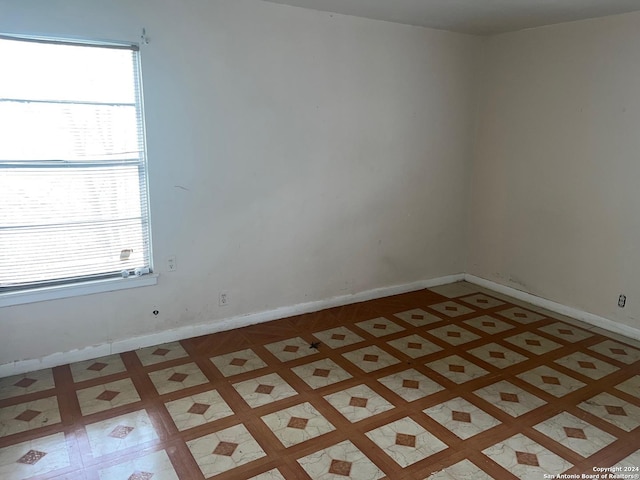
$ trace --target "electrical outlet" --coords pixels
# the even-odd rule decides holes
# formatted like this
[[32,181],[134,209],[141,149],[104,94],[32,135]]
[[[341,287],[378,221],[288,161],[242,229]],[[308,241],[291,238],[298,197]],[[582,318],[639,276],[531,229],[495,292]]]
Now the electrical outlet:
[[219,294],[219,306],[227,306],[229,303],[229,295],[227,291],[221,291]]
[[626,295],[622,294],[619,297],[618,301],[618,305],[620,308],[624,308],[626,303]]
[[177,267],[176,256],[174,255],[167,257],[167,265],[168,271],[172,272],[177,270]]

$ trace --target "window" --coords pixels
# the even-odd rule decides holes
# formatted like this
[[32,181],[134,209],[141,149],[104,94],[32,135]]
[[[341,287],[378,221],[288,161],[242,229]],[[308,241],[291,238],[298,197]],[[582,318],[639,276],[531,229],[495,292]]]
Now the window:
[[151,266],[150,235],[138,47],[134,46],[19,38],[0,36],[0,215],[0,294],[37,288],[48,287],[149,273]]

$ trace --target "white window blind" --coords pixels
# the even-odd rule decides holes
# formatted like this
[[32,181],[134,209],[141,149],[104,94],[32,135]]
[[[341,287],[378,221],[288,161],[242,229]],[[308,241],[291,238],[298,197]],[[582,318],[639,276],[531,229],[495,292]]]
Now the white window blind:
[[0,37],[0,194],[0,292],[114,276],[151,267],[150,234],[138,50],[135,46],[111,45]]

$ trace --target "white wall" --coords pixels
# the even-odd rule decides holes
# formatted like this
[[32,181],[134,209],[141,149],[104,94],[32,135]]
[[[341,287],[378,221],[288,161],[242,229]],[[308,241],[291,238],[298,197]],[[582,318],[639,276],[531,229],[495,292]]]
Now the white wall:
[[[157,286],[19,306],[0,308],[0,364],[207,322],[214,324],[233,316],[463,272],[466,252],[465,229],[476,71],[480,41],[475,37],[281,6],[255,0],[23,0],[0,0],[0,32],[137,41],[143,25],[152,43],[142,49],[155,261],[160,277]],[[217,296],[220,289],[229,290],[232,305],[218,308]],[[168,274],[164,259],[175,253],[179,270]]]
[[[640,329],[640,254],[640,46],[640,12],[529,30],[497,36],[488,40],[485,51],[472,185],[469,273]],[[627,294],[627,308],[616,307],[619,293]]]

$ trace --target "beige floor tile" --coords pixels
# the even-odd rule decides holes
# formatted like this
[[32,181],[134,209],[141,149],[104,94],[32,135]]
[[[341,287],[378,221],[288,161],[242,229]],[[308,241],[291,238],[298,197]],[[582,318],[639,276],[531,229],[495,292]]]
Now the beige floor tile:
[[204,476],[208,478],[258,459],[267,455],[243,424],[240,424],[187,442],[188,447]]
[[476,340],[481,337],[457,325],[448,325],[429,330],[427,332],[435,337],[453,345],[459,345]]
[[141,410],[87,425],[86,430],[92,452],[94,457],[98,457],[118,451],[127,449],[153,440],[157,440],[158,436],[153,427],[150,418],[145,410]]
[[137,350],[136,353],[139,359],[144,366],[149,366],[175,359],[189,356],[179,342],[166,343],[166,344],[149,347]]
[[640,466],[640,450],[637,451],[626,457],[614,466],[621,468],[617,472],[629,472],[635,475],[638,470]]
[[180,480],[166,452],[161,450],[117,465],[99,470],[99,476],[100,480],[113,480],[117,479],[138,480],[146,480],[150,479],[157,480]]
[[499,333],[514,328],[514,326],[506,322],[497,319],[487,315],[483,315],[464,321],[464,323],[490,334],[494,334]]
[[588,348],[605,356],[626,364],[631,364],[640,360],[640,350],[634,348],[627,345],[610,340],[606,340]]
[[461,439],[465,440],[484,431],[501,424],[501,422],[481,409],[464,399],[458,397],[441,404],[423,410],[424,413],[445,427]]
[[559,372],[547,366],[541,366],[517,375],[517,377],[546,392],[557,397],[561,397],[585,386],[584,383],[574,378]]
[[229,416],[234,415],[234,412],[216,390],[212,390],[166,403],[164,403],[177,428],[181,431],[201,425]]
[[400,372],[378,379],[379,382],[401,397],[407,402],[411,402],[416,400],[438,392],[444,389],[442,386],[414,369],[410,369]]
[[195,363],[191,363],[182,365],[148,373],[148,375],[160,395],[176,391],[190,387],[203,384],[209,381],[205,375],[201,371]]
[[357,323],[355,325],[376,337],[380,337],[396,333],[405,330],[405,328],[394,322],[383,317],[376,318]]
[[424,480],[494,480],[493,478],[477,466],[468,460],[466,459],[431,475]]
[[370,346],[342,354],[348,360],[361,369],[366,372],[370,372],[384,368],[388,366],[398,364],[400,360],[376,346]]
[[250,407],[254,408],[297,395],[299,393],[286,382],[276,373],[236,383],[233,385],[236,390]]
[[22,480],[40,475],[44,475],[69,466],[71,461],[64,433],[57,433],[48,436],[0,448],[0,479],[5,480]]
[[542,406],[546,404],[544,400],[506,381],[500,381],[495,383],[474,391],[474,394],[485,400],[492,405],[502,410],[513,417],[517,417]]
[[352,375],[350,374],[331,360],[326,358],[292,368],[292,371],[313,389],[321,388],[326,386],[352,378]]
[[70,364],[70,367],[74,381],[77,382],[104,377],[114,374],[124,372],[126,369],[119,354],[116,354],[96,359]]
[[594,335],[590,332],[562,322],[555,322],[555,323],[536,329],[571,343],[579,342]]
[[545,316],[539,314],[523,308],[517,307],[511,307],[497,312],[499,315],[509,319],[523,324],[527,324],[536,322],[545,318]]
[[468,307],[460,303],[452,301],[448,301],[428,306],[431,308],[449,317],[456,317],[474,312],[475,310]]
[[337,327],[331,329],[313,333],[314,338],[315,337],[324,344],[334,349],[354,344],[363,341],[363,338],[345,327]]
[[139,395],[131,379],[128,378],[76,391],[81,411],[84,416],[136,402],[141,400]]
[[225,377],[231,376],[247,372],[266,367],[267,365],[253,350],[248,349],[230,353],[210,358],[212,362]]
[[616,386],[617,389],[626,393],[640,400],[640,375],[636,375],[617,385]]
[[529,358],[496,343],[491,343],[469,350],[469,353],[482,360],[498,368],[503,369],[527,360]]
[[556,363],[581,374],[594,379],[599,379],[620,369],[613,365],[590,356],[582,352],[574,352],[574,353],[565,357],[555,360]]
[[4,399],[55,388],[55,385],[51,368],[30,373],[0,378],[0,400]]
[[394,316],[416,327],[419,327],[443,321],[443,319],[431,313],[425,311],[421,309],[413,309],[406,311],[394,314]]
[[460,384],[483,376],[489,373],[489,372],[475,364],[468,361],[456,355],[453,355],[446,358],[427,363],[426,366],[454,382]]
[[341,479],[364,480],[376,480],[384,477],[384,473],[355,446],[349,441],[345,441],[314,453],[299,459],[298,462],[311,478],[321,480],[337,480]]
[[539,335],[529,332],[526,332],[505,338],[505,340],[510,343],[530,352],[536,355],[541,355],[562,347],[562,345]]
[[284,362],[293,360],[316,354],[318,354],[318,350],[311,348],[309,344],[301,338],[297,337],[265,345],[268,350],[281,361]]
[[351,422],[356,422],[384,412],[393,409],[394,405],[389,402],[366,385],[358,385],[323,397],[346,418]]
[[403,338],[392,340],[387,343],[404,354],[412,358],[416,358],[431,354],[442,350],[443,348],[427,340],[419,335],[415,334]]
[[474,295],[457,298],[467,304],[473,305],[474,308],[486,309],[493,308],[499,306],[504,305],[504,302],[490,296],[480,293],[474,294]]
[[633,430],[640,426],[640,408],[615,396],[608,393],[601,393],[580,404],[578,407],[628,432]]
[[479,287],[473,284],[463,281],[453,283],[430,288],[430,290],[443,296],[450,298],[454,298],[479,292]]
[[53,396],[29,402],[12,405],[6,407],[0,408],[0,438],[10,435],[60,423],[61,419],[58,404],[57,397]]
[[285,447],[289,447],[311,439],[329,432],[335,430],[334,426],[318,412],[318,410],[309,403],[305,402],[286,409],[275,412],[261,417],[263,421],[267,426],[276,436]]

